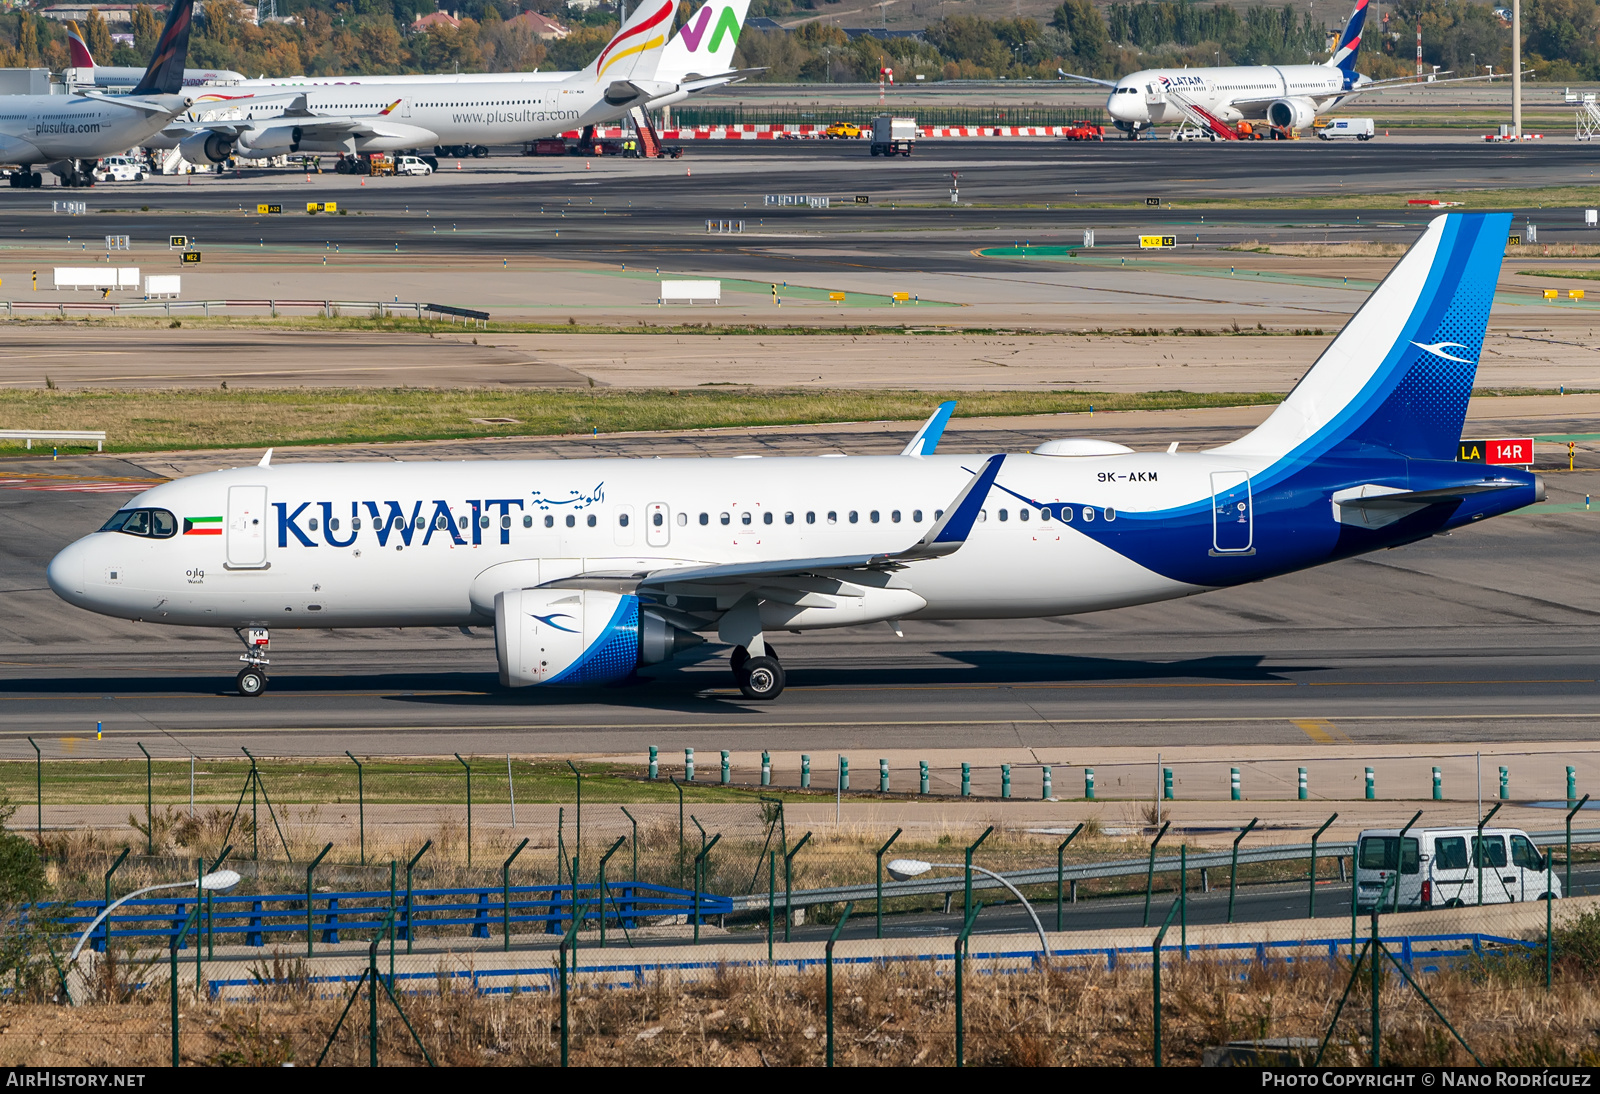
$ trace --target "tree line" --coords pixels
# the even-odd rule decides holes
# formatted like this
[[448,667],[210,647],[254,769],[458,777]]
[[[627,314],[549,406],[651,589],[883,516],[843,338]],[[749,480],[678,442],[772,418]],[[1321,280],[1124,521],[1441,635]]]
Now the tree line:
[[[826,10],[839,0],[755,0],[750,13],[807,20],[786,31],[743,31],[737,64],[767,70],[758,79],[774,82],[871,82],[883,67],[893,68],[896,80],[1056,79],[1057,70],[1110,79],[1142,68],[1312,62],[1325,59],[1334,31],[1291,8],[1163,0],[1123,0],[1101,7],[1089,0],[1064,0],[1047,20],[955,14],[929,22],[920,38],[849,38]],[[460,27],[441,25],[414,32],[413,18],[435,0],[288,0],[292,19],[256,26],[239,0],[208,0],[191,38],[190,65],[232,69],[250,76],[333,75],[582,69],[616,30],[615,10],[606,5],[583,14],[567,13],[557,0],[533,0],[573,30],[567,39],[542,41],[511,20],[530,0],[462,0]],[[1465,0],[1404,0],[1386,8],[1387,30],[1368,26],[1359,70],[1377,78],[1412,73],[1416,27],[1422,25],[1424,62],[1460,73],[1509,68],[1509,31],[1489,4]],[[1600,27],[1595,0],[1528,0],[1523,4],[1525,63],[1553,82],[1600,78]],[[67,66],[65,26],[15,8],[0,17],[0,66]],[[133,45],[114,44],[106,21],[93,11],[82,29],[101,64],[145,65],[163,21],[157,10],[141,4],[133,9]],[[698,3],[680,0],[678,21],[689,19]]]

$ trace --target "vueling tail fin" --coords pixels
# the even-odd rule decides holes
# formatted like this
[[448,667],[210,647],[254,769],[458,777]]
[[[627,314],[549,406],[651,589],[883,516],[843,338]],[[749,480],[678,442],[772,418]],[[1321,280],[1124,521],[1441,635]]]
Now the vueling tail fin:
[[1444,214],[1433,221],[1272,415],[1251,434],[1216,451],[1271,463],[1290,458],[1313,459],[1340,445],[1373,446],[1418,459],[1454,460],[1506,244],[1511,214]]
[[714,76],[735,69],[734,55],[749,5],[749,0],[709,0],[679,30],[665,46],[656,75],[658,80],[680,82],[698,77]]
[[1369,0],[1357,0],[1355,9],[1346,25],[1336,48],[1325,65],[1341,69],[1346,72],[1353,72],[1361,44],[1361,39]]
[[69,21],[68,30],[68,39],[70,66],[75,69],[87,69],[92,70],[95,66],[95,62],[89,49],[76,23]]
[[584,74],[598,82],[625,80],[632,78],[653,79],[661,51],[672,28],[672,19],[676,9],[676,0],[643,0],[593,62],[584,70]]

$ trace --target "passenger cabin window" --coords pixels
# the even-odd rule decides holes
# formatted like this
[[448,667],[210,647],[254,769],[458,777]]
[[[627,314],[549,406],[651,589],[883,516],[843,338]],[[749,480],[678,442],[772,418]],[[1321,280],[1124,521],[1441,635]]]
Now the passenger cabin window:
[[680,511],[676,515],[676,524],[681,527],[686,526],[688,522],[688,518],[686,513]]
[[1107,507],[1104,511],[1104,519],[1108,521],[1115,521],[1117,514],[1115,508]]
[[544,519],[544,525],[546,528],[550,528],[554,526],[554,517],[551,515],[546,515]]
[[901,511],[897,510],[893,510],[891,513],[891,522],[896,523],[901,522]]
[[1007,509],[1002,508],[998,510],[998,517],[1001,522],[1006,522],[1009,518],[1009,513]]
[[816,515],[814,511],[808,511],[805,516],[805,522],[809,525],[815,524],[816,520]]
[[766,525],[772,525],[774,518],[773,512],[768,511],[763,514],[763,523]]
[[[502,515],[500,522],[500,527],[503,529],[509,529],[512,523],[509,515]],[[487,527],[487,518],[485,518],[485,527]]]
[[699,514],[699,524],[703,526],[708,525],[709,521],[709,514],[703,512]]
[[720,523],[725,526],[729,525],[731,521],[730,513],[724,512],[719,515]]
[[871,523],[880,523],[880,514],[878,510],[874,510],[869,512],[869,519]]
[[837,511],[829,511],[827,514],[827,523],[831,525],[837,523]]
[[177,520],[169,511],[162,509],[119,510],[101,527],[100,531],[117,531],[130,535],[152,538],[169,538],[177,533]]
[[746,511],[741,514],[741,523],[746,526],[749,526],[752,522],[752,512]]
[[596,527],[597,523],[597,519],[595,515],[591,514],[587,516],[586,521],[587,526],[591,528]]
[[923,515],[922,510],[918,509],[912,511],[912,523],[921,523],[923,519]]
[[795,514],[792,512],[785,512],[784,521],[786,525],[793,525],[795,518]]
[[576,516],[570,514],[566,516],[565,521],[567,527],[571,528],[576,526]]
[[1464,870],[1468,868],[1466,837],[1444,837],[1436,840],[1434,850],[1434,869],[1439,870]]
[[1404,842],[1403,862],[1400,853],[1400,841],[1398,837],[1365,837],[1360,842],[1358,867],[1363,870],[1394,871],[1399,862],[1401,873],[1416,874],[1418,870],[1418,841],[1414,838],[1407,838]]
[[[652,515],[652,525],[659,528],[663,526],[665,522],[663,513],[655,512]],[[626,522],[626,513],[623,517],[624,524]]]
[[1474,854],[1474,868],[1481,865],[1491,868],[1503,868],[1508,864],[1504,838],[1499,836],[1486,836],[1482,838],[1481,853],[1478,836],[1473,836]]
[[[628,527],[629,523],[629,517],[626,512],[618,513],[618,523],[620,527]],[[660,515],[656,514],[658,525],[660,520]]]
[[1018,516],[1020,521],[1024,521],[1025,522],[1029,520],[1031,516],[1031,510],[1024,508],[1019,510]]
[[849,512],[849,522],[854,524],[859,522],[859,512],[853,510]]

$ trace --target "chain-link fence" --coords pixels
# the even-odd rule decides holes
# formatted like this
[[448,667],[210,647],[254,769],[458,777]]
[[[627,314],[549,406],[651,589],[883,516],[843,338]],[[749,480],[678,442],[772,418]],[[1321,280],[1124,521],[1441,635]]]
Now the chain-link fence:
[[44,761],[0,769],[11,797],[34,800],[12,817],[0,867],[30,858],[42,873],[30,899],[9,891],[0,969],[9,1012],[0,1042],[9,1063],[560,1063],[1188,1063],[1212,1060],[1432,1063],[1509,1062],[1582,1057],[1592,974],[1600,959],[1600,831],[1572,826],[1588,799],[1556,802],[1555,827],[1507,827],[1496,802],[1468,823],[1449,826],[1403,802],[1357,832],[1306,802],[1295,827],[1266,830],[1247,815],[1215,828],[1178,823],[1137,801],[1125,825],[1012,823],[1003,799],[963,821],[845,817],[842,769],[811,797],[758,776],[740,788],[733,763],[690,781],[688,769],[621,772],[607,766],[464,757],[443,762],[349,757],[345,765],[244,756],[237,760]]

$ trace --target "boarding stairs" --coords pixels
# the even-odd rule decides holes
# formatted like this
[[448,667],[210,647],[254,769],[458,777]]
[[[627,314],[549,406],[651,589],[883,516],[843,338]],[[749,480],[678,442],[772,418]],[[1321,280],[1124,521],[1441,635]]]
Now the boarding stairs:
[[628,116],[639,142],[639,154],[641,158],[658,158],[663,153],[659,134],[653,125],[642,107],[636,106],[630,109]]
[[1595,93],[1584,93],[1576,117],[1576,140],[1583,141],[1600,139],[1600,105],[1597,105]]
[[1147,104],[1154,105],[1164,102],[1174,105],[1183,117],[1184,124],[1193,126],[1213,139],[1240,140],[1239,134],[1230,126],[1177,90],[1168,87],[1156,90],[1153,95],[1147,97]]

